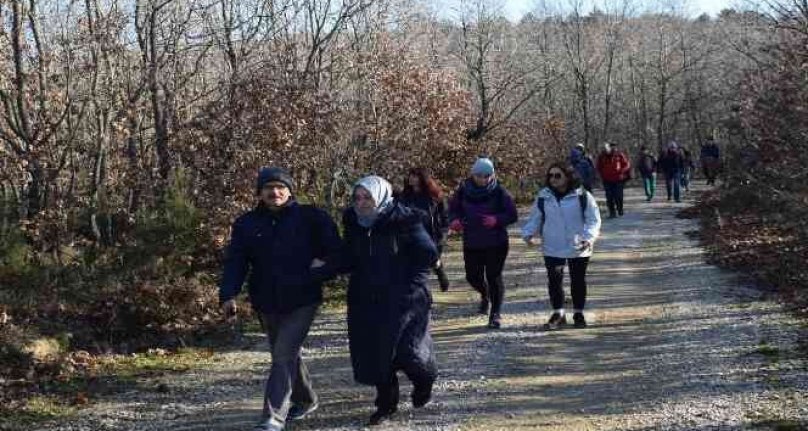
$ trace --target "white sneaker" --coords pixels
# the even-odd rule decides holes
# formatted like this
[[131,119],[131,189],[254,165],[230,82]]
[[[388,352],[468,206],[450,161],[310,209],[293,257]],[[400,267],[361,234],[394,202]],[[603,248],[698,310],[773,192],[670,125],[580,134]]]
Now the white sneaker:
[[274,418],[269,418],[263,420],[253,428],[253,431],[282,431],[284,427],[284,423]]

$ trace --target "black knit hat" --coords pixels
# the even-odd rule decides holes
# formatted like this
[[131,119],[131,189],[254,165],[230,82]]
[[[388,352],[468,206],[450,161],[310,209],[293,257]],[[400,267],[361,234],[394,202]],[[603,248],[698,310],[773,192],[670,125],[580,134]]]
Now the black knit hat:
[[289,188],[290,192],[293,192],[294,186],[294,181],[287,171],[278,167],[262,167],[259,171],[256,185],[258,194],[261,190],[268,182],[280,182],[284,184]]

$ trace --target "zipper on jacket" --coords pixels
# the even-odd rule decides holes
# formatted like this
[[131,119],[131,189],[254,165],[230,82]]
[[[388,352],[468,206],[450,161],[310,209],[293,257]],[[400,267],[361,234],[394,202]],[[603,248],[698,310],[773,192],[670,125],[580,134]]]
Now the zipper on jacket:
[[368,231],[369,249],[369,255],[371,256],[373,255],[372,238],[371,239],[372,233],[372,229],[371,227]]

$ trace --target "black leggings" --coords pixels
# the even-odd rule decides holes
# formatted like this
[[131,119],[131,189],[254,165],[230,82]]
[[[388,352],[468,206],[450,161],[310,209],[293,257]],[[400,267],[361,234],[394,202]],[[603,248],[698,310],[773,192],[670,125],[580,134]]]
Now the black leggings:
[[499,314],[504,297],[505,288],[502,276],[505,261],[508,254],[508,244],[501,246],[483,249],[464,249],[464,258],[466,278],[470,285],[481,294],[483,300],[490,300],[492,315]]
[[585,308],[587,290],[586,273],[590,257],[568,258],[570,259],[545,256],[545,265],[547,270],[548,280],[548,288],[551,304],[554,310],[563,309],[565,296],[563,286],[564,268],[568,265],[570,270],[571,286],[571,292],[574,310],[581,311]]

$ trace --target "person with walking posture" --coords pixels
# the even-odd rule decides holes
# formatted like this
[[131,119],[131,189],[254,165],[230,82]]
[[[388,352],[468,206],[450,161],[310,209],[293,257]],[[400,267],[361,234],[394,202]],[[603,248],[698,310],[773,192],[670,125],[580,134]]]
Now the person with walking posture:
[[630,179],[631,165],[629,159],[624,153],[620,151],[617,144],[605,143],[604,150],[598,158],[597,165],[597,169],[602,179],[606,195],[610,218],[624,215],[624,190],[625,182]]
[[517,211],[511,195],[497,182],[493,162],[488,158],[480,157],[474,164],[471,171],[471,176],[460,185],[450,202],[450,230],[463,233],[463,252],[466,278],[469,284],[479,293],[481,298],[478,310],[480,314],[489,314],[488,328],[497,329],[501,327],[501,308],[504,298],[505,287],[502,274],[509,247],[507,227],[517,221]]
[[594,196],[580,186],[580,181],[574,169],[568,165],[557,163],[548,168],[546,180],[547,186],[540,190],[529,217],[522,229],[522,235],[525,243],[531,246],[535,245],[534,239],[537,235],[542,238],[542,250],[548,278],[548,291],[553,311],[549,320],[545,325],[545,329],[552,330],[567,324],[564,307],[565,292],[562,285],[565,266],[569,267],[571,283],[571,293],[573,304],[573,322],[575,328],[584,328],[587,324],[584,314],[587,292],[586,272],[594,245],[600,233],[601,221],[600,213]]
[[574,167],[578,175],[581,179],[582,186],[591,193],[593,189],[596,177],[596,170],[593,161],[586,153],[585,147],[582,143],[578,143],[571,151],[569,159],[569,163]]
[[301,357],[301,349],[322,298],[322,278],[318,278],[311,270],[311,266],[334,258],[342,248],[336,225],[326,212],[310,206],[297,204],[293,194],[295,184],[287,172],[277,167],[260,169],[257,182],[257,192],[260,198],[257,207],[238,218],[232,226],[232,237],[226,252],[223,279],[220,286],[219,295],[226,315],[234,316],[237,308],[235,300],[248,276],[248,290],[252,306],[259,315],[267,333],[271,350],[272,364],[266,384],[262,417],[254,431],[281,431],[288,419],[300,419],[317,408],[319,400],[312,387],[308,371]]
[[369,425],[382,424],[397,412],[399,401],[399,387],[397,372],[401,369],[413,384],[411,399],[414,407],[419,408],[427,404],[431,398],[433,384],[437,376],[433,342],[429,332],[429,320],[432,298],[427,286],[430,270],[438,259],[437,249],[423,226],[421,214],[393,200],[391,185],[383,177],[369,176],[359,180],[354,187],[352,198],[353,205],[345,211],[343,217],[345,245],[340,272],[348,272],[350,276],[348,291],[348,324],[350,355],[355,380],[360,383],[375,386],[377,393],[375,404],[377,409],[370,418]]
[[[447,205],[440,187],[427,168],[415,168],[410,170],[406,184],[398,199],[402,204],[414,209],[420,210],[424,218],[424,226],[437,248],[440,256],[445,245],[448,228],[448,214]],[[439,284],[442,291],[447,291],[449,287],[449,281],[443,266],[442,261],[439,257],[433,269],[438,278]]]
[[658,163],[659,169],[665,177],[667,196],[668,202],[673,198],[677,203],[681,201],[681,177],[685,162],[676,142],[671,141],[660,157]]
[[642,179],[645,194],[647,202],[651,202],[655,194],[656,184],[657,159],[653,156],[646,146],[642,146],[640,150],[640,154],[637,160],[637,169]]
[[683,162],[683,166],[681,180],[681,185],[687,193],[690,191],[690,184],[692,180],[693,175],[695,171],[695,163],[693,159],[692,154],[688,149],[682,146],[680,150],[682,157]]
[[700,156],[703,172],[707,180],[707,185],[715,185],[716,179],[720,170],[720,150],[713,137],[708,137],[707,142],[702,145],[700,153]]

